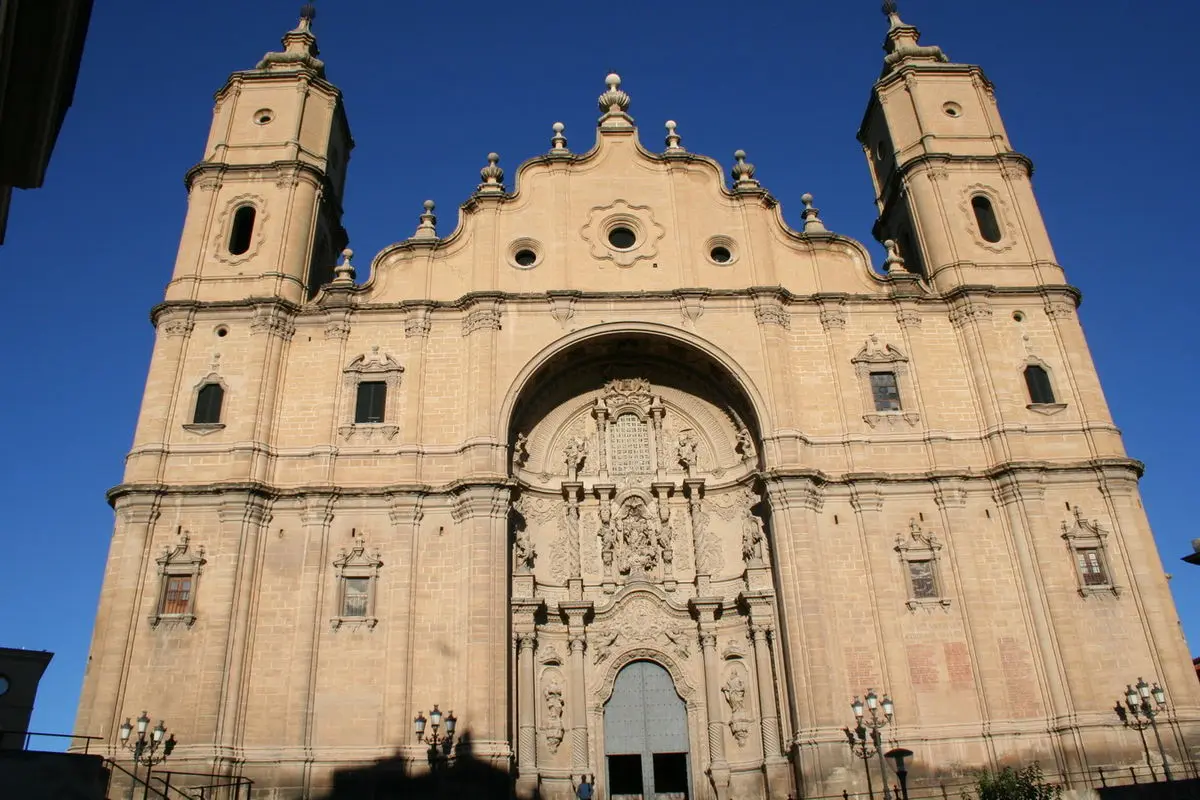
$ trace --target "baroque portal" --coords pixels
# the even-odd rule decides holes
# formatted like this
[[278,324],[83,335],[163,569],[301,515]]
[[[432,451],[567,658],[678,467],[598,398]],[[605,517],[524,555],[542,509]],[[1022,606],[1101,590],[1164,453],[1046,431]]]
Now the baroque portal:
[[[519,487],[512,520],[512,591],[519,785],[549,798],[570,798],[585,774],[611,793],[635,785],[673,787],[670,796],[769,796],[772,781],[784,792],[789,784],[780,711],[783,699],[772,641],[776,610],[751,411],[737,387],[715,365],[675,344],[617,340],[557,359],[543,368],[513,424],[511,465]],[[653,677],[652,695],[679,702],[678,722],[661,742],[646,733],[657,710],[629,700],[643,690],[643,675]]]

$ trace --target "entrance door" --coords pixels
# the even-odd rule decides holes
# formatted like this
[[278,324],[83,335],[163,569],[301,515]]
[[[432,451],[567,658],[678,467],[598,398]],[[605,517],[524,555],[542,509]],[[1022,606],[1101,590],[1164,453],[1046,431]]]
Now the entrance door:
[[611,800],[686,800],[689,796],[689,747],[685,704],[676,692],[672,679],[664,668],[651,662],[639,661],[626,665],[617,676],[612,696],[605,707],[604,724],[608,792]]

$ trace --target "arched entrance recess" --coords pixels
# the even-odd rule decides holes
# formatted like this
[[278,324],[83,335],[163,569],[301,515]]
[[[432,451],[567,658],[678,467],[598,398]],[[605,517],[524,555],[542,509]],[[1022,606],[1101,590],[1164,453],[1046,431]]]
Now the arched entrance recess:
[[606,778],[611,800],[685,800],[690,796],[688,727],[685,703],[677,694],[671,676],[664,668],[650,661],[634,661],[623,668],[617,676],[612,695],[604,709],[604,739]]
[[[521,375],[505,404],[514,485],[511,588],[518,792],[568,800],[584,775],[595,775],[601,796],[611,796],[605,686],[612,686],[626,664],[668,659],[676,687],[698,687],[687,700],[685,750],[645,751],[643,786],[654,783],[654,753],[683,752],[686,797],[783,797],[792,786],[784,753],[782,667],[769,632],[778,630],[767,502],[761,495],[761,429],[756,396],[743,374],[675,330],[671,334],[623,329],[583,336],[568,346],[550,348]],[[662,667],[642,666],[629,673],[644,680]],[[661,763],[663,781],[670,781],[671,756]]]

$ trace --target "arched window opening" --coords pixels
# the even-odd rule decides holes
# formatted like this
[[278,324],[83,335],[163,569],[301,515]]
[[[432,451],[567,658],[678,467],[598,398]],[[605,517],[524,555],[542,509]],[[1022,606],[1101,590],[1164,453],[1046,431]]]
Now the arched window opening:
[[232,255],[240,255],[246,253],[250,248],[256,217],[256,208],[251,205],[245,205],[238,208],[234,215],[229,242],[229,250]]
[[220,424],[224,392],[223,387],[215,382],[204,385],[198,392],[193,422],[195,424]]
[[978,194],[972,198],[971,203],[979,230],[982,238],[991,243],[999,242],[1003,236],[991,202],[987,197]]
[[1037,405],[1053,404],[1056,402],[1048,374],[1044,368],[1034,363],[1025,367],[1024,374],[1031,403]]

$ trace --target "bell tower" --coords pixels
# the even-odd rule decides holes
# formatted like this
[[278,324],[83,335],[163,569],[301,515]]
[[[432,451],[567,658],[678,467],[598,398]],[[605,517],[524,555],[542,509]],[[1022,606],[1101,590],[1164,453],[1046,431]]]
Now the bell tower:
[[999,112],[993,86],[978,65],[952,63],[939,46],[921,46],[919,30],[900,19],[896,3],[889,0],[882,8],[889,21],[882,75],[874,86],[870,103],[858,136],[871,168],[879,214],[873,233],[879,241],[895,240],[909,271],[923,274],[939,292],[963,285],[1025,286],[1064,283],[1063,271],[1057,263],[1031,185],[1032,162],[1012,148]]
[[316,14],[313,4],[304,5],[297,27],[284,35],[282,51],[266,53],[254,69],[234,72],[216,96],[213,120],[202,161],[187,172],[188,209],[174,272],[166,294],[166,301],[228,301],[256,297],[303,303],[331,280],[336,254],[348,243],[341,223],[344,182],[352,142],[340,91],[327,80],[312,29]]

